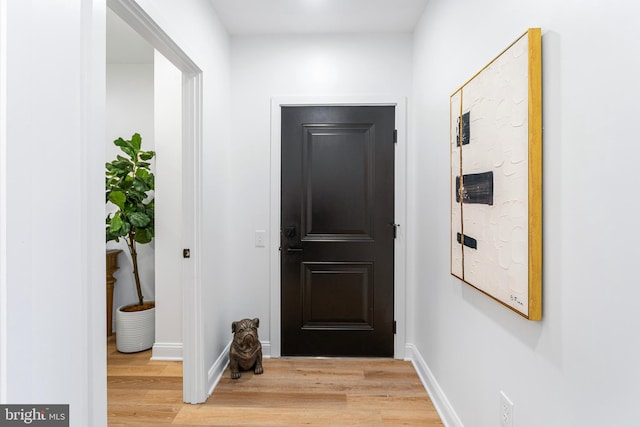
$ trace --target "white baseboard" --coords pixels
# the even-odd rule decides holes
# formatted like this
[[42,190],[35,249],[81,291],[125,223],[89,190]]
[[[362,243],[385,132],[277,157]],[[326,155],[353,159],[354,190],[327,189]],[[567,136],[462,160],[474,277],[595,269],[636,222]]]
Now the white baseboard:
[[[232,342],[230,341],[220,355],[216,361],[211,367],[208,372],[208,395],[211,395],[221,378],[229,362],[229,352]],[[271,358],[271,345],[269,341],[261,341],[262,346],[263,358]]]
[[271,358],[271,345],[270,341],[261,341],[262,346],[262,350],[263,358]]
[[427,365],[424,359],[414,344],[406,344],[405,358],[413,363],[414,366],[442,421],[446,427],[464,427],[461,421],[454,410],[440,386]]
[[183,361],[183,343],[159,343],[155,342],[152,348],[152,355],[151,360],[178,361]]
[[229,351],[231,344],[231,340],[223,350],[217,359],[208,371],[208,385],[207,383],[208,396],[210,396],[220,380],[229,362]]

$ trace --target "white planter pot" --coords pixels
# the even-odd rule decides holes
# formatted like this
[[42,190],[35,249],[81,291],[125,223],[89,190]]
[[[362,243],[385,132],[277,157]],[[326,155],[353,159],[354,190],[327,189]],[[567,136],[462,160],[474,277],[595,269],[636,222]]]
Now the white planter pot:
[[120,310],[126,306],[120,306],[116,312],[116,347],[119,352],[130,353],[147,350],[153,346],[155,339],[155,308],[142,311],[132,312],[125,312]]

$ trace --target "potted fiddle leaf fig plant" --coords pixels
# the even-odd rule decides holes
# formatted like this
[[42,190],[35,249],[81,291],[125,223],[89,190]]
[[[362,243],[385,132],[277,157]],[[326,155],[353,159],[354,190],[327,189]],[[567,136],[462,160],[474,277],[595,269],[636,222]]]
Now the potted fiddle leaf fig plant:
[[116,346],[119,351],[126,353],[141,351],[151,348],[155,339],[155,301],[144,301],[139,273],[137,245],[150,243],[154,237],[154,175],[149,161],[155,156],[155,151],[145,151],[141,149],[142,137],[136,132],[129,141],[119,137],[113,143],[120,148],[124,155],[117,155],[116,159],[106,164],[106,202],[111,202],[117,209],[106,216],[106,240],[119,242],[121,238],[125,240],[132,263],[134,280],[138,299],[137,303],[121,306],[116,311]]

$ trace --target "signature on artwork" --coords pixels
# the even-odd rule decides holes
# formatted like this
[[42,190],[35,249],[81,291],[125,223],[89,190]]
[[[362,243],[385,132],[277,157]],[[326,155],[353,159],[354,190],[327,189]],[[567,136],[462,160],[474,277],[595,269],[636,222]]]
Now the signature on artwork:
[[524,302],[517,296],[512,294],[511,296],[510,294],[510,300],[521,306],[524,306]]

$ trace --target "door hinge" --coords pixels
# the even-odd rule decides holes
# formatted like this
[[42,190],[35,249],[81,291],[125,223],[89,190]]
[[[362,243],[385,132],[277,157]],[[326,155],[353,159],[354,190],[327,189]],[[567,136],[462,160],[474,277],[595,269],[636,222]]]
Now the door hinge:
[[394,319],[393,324],[393,334],[396,334],[397,332],[397,323]]
[[399,142],[397,140],[397,131],[398,130],[394,129],[393,134],[393,142],[395,143]]
[[391,223],[387,224],[393,228],[393,238],[396,239],[397,237],[397,230],[399,226],[399,224]]

